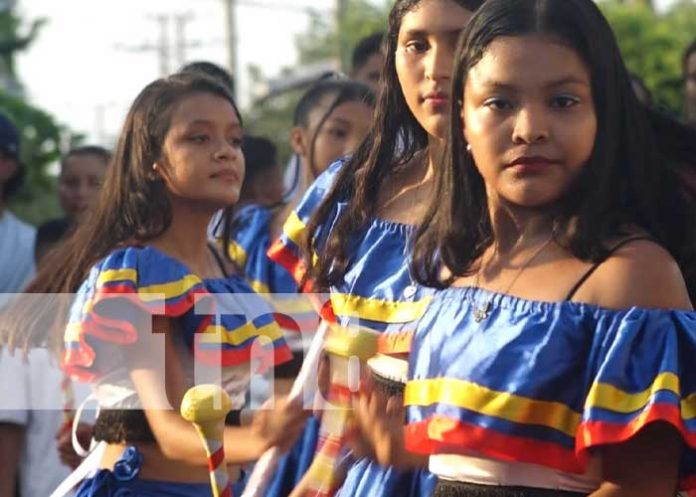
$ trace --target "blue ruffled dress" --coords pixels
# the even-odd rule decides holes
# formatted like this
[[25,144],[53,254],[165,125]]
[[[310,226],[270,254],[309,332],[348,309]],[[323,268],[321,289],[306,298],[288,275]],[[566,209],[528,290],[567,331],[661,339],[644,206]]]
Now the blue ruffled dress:
[[[342,284],[330,289],[331,308],[337,322],[345,326],[356,324],[381,332],[380,353],[390,355],[408,354],[415,321],[423,314],[432,296],[432,290],[417,284],[410,275],[408,257],[409,240],[414,230],[412,226],[374,218],[355,234],[350,245],[350,263]],[[382,497],[418,497],[430,495],[436,481],[427,470],[403,471],[381,466],[371,459],[351,460],[345,480],[338,491],[339,496]],[[329,167],[308,190],[297,208],[285,223],[282,237],[269,249],[269,256],[301,282],[304,272],[301,247],[310,217],[331,189],[343,162],[339,161]],[[320,242],[325,239],[337,220],[346,210],[347,202],[337,202],[326,223],[314,234]]]
[[[95,384],[95,389],[116,385],[121,397],[109,399],[106,407],[114,409],[138,408],[138,398],[128,372],[119,355],[119,346],[137,343],[140,332],[134,323],[143,323],[143,317],[155,315],[174,318],[181,340],[191,353],[193,360],[203,364],[222,367],[224,383],[226,368],[239,368],[254,359],[260,359],[259,368],[269,367],[290,360],[291,353],[265,301],[256,295],[242,278],[201,279],[177,260],[152,247],[134,247],[117,249],[95,265],[78,291],[70,310],[69,321],[64,337],[65,345],[63,368],[75,379]],[[130,445],[113,471],[101,470],[83,482],[78,493],[79,497],[144,497],[169,496],[194,497],[210,495],[210,484],[187,484],[142,480],[139,475],[142,458],[134,446]],[[236,374],[236,384],[224,384],[235,390],[229,393],[243,401],[247,374]],[[263,353],[259,354],[258,340],[261,336]]]
[[[554,302],[532,301],[471,287],[452,287],[437,295],[420,321],[413,342],[405,400],[407,415],[406,441],[409,449],[424,454],[457,454],[503,461],[532,464],[571,474],[584,474],[593,447],[626,441],[651,422],[664,421],[675,427],[684,439],[679,480],[682,489],[696,489],[696,369],[692,363],[696,352],[696,316],[695,312],[635,308],[612,310],[572,301]],[[476,312],[490,303],[488,314]]]

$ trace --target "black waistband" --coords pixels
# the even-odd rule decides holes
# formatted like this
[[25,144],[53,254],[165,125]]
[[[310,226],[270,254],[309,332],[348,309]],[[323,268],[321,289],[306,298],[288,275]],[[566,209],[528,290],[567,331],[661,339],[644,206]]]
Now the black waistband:
[[443,480],[438,480],[435,490],[432,497],[587,497],[587,494],[561,490],[548,489],[524,487],[517,487],[486,485],[479,485],[468,483]]

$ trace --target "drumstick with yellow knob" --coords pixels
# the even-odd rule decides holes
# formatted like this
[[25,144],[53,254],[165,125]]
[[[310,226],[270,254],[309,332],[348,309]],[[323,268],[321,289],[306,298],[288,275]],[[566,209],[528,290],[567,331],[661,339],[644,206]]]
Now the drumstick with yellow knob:
[[339,456],[345,443],[346,428],[351,415],[352,405],[352,395],[355,388],[351,388],[351,362],[358,359],[361,366],[370,358],[376,354],[379,334],[375,331],[363,328],[345,328],[338,326],[333,326],[328,334],[324,350],[329,355],[330,371],[330,382],[327,400],[330,404],[323,413],[320,431],[320,440],[316,455],[307,473],[308,490],[304,493],[306,497],[325,497],[333,495],[340,484],[342,479]]
[[232,497],[228,473],[225,458],[223,442],[224,438],[224,423],[226,415],[231,409],[231,402],[227,393],[220,386],[212,385],[200,385],[193,387],[187,391],[182,401],[180,410],[182,417],[194,425],[202,441],[208,460],[208,466],[213,497]]

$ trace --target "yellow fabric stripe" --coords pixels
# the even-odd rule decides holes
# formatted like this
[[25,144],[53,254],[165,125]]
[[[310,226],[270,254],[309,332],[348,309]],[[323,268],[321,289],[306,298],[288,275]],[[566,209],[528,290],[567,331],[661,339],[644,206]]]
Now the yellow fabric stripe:
[[[178,281],[139,287],[137,291],[141,298],[146,301],[152,301],[161,300],[163,295],[166,299],[176,298],[186,293],[193,287],[201,283],[201,279],[194,275],[190,274]],[[119,281],[129,281],[137,286],[137,271],[134,269],[120,269],[116,270],[106,270],[101,272],[97,281],[97,288],[101,288],[107,283]]]
[[238,346],[250,339],[260,336],[264,336],[274,341],[279,340],[283,335],[276,323],[272,323],[257,329],[252,322],[248,322],[243,325],[233,330],[228,330],[220,325],[209,325],[200,336],[200,342],[208,344],[229,344],[233,346]]
[[432,297],[427,297],[415,302],[400,302],[381,300],[346,294],[331,294],[331,300],[334,313],[338,316],[346,316],[366,319],[386,323],[405,323],[416,320],[422,316]]
[[81,333],[81,327],[80,323],[71,323],[66,326],[66,329],[64,335],[64,342],[78,341]]
[[293,243],[299,247],[301,247],[303,242],[303,235],[305,231],[306,226],[298,216],[296,212],[292,211],[283,226],[283,230],[286,235]]
[[[642,392],[634,393],[628,393],[610,384],[598,382],[593,384],[591,388],[585,403],[586,408],[594,407],[601,408],[611,411],[626,414],[632,413],[644,408],[658,391],[669,391],[674,393],[677,397],[681,398],[680,380],[678,376],[671,372],[663,372],[657,376],[651,386]],[[683,420],[696,418],[696,393],[680,401]]]
[[259,293],[261,294],[266,293],[270,293],[270,290],[268,286],[262,282],[257,280],[251,280],[247,279],[247,282],[255,293]]
[[237,264],[240,268],[244,268],[246,264],[247,258],[247,254],[245,250],[241,245],[234,241],[230,239],[228,246],[228,255],[231,260]]
[[133,283],[133,284],[137,284],[137,271],[134,269],[121,269],[115,270],[105,270],[100,273],[96,283],[97,288],[100,288],[106,283],[117,281],[129,281]]
[[[187,293],[195,286],[203,282],[195,275],[189,274],[179,281],[161,284],[146,286],[138,288],[138,295],[144,300],[161,300],[163,294],[166,299],[176,298]],[[152,296],[148,296],[148,294],[153,294]]]
[[581,414],[558,402],[535,400],[521,396],[493,390],[471,382],[447,378],[425,380],[416,380],[408,383],[405,392],[405,405],[427,406],[437,403],[443,403],[476,412],[485,415],[499,418],[522,424],[547,426],[573,437],[581,420]]

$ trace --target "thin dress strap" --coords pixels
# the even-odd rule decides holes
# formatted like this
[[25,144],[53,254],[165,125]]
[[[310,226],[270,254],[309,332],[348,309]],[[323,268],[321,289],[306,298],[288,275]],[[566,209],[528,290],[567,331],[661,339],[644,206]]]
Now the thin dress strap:
[[208,246],[216,261],[225,278],[229,277],[229,274],[223,261],[220,255],[213,245],[209,244],[208,245]]
[[645,240],[654,241],[654,238],[646,235],[639,235],[624,239],[611,248],[605,258],[593,264],[576,283],[565,298],[566,301],[572,300],[576,293],[592,274],[610,257],[617,251],[629,243],[640,240]]

